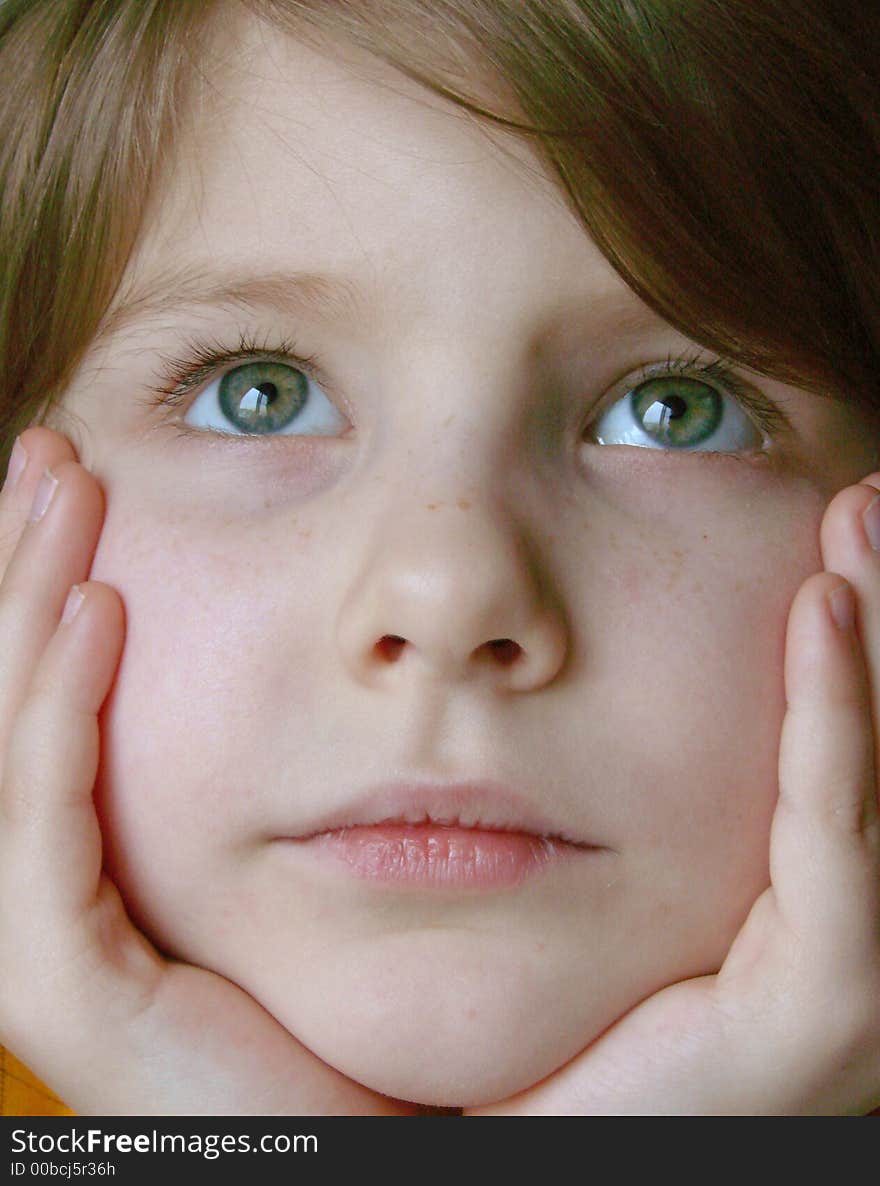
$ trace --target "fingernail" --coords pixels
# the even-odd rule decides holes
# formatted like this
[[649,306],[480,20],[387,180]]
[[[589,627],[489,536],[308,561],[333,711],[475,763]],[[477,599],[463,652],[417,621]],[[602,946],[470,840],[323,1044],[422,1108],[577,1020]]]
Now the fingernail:
[[84,594],[80,591],[79,587],[75,585],[70,589],[63,611],[61,620],[62,624],[67,624],[74,618],[81,607],[85,598]]
[[842,630],[851,629],[854,623],[854,599],[850,585],[842,585],[833,590],[828,596],[831,613],[836,625]]
[[28,463],[28,454],[21,444],[20,439],[16,438],[10,458],[6,477],[3,487],[3,491],[14,489]]
[[28,520],[32,523],[41,519],[49,506],[58,484],[58,480],[49,469],[46,469],[37,487]]
[[868,506],[863,514],[864,529],[871,547],[875,550],[880,550],[880,494],[877,494]]

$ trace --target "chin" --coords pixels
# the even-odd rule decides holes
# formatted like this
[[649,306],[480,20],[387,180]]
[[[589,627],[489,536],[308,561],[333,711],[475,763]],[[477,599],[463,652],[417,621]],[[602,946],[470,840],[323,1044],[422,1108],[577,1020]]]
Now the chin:
[[[592,995],[581,980],[578,993],[571,993],[571,968],[554,970],[546,959],[525,958],[479,934],[430,932],[387,937],[381,944],[348,950],[344,957],[310,962],[307,982],[302,968],[283,979],[255,977],[237,981],[315,1054],[348,1077],[383,1095],[424,1105],[466,1107],[496,1102],[531,1087],[577,1054],[615,1018],[606,983],[602,987],[603,996]],[[302,992],[291,992],[291,985],[307,985]]]

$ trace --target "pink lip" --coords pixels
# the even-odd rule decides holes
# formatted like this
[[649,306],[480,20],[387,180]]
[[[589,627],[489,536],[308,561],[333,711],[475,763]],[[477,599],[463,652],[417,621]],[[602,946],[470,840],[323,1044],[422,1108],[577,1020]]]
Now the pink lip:
[[431,783],[397,784],[374,787],[345,807],[333,810],[297,835],[280,838],[321,858],[331,858],[359,878],[404,887],[486,890],[511,887],[561,861],[609,850],[566,833],[556,821],[534,813],[521,797],[495,783],[482,781],[474,783],[441,784]]

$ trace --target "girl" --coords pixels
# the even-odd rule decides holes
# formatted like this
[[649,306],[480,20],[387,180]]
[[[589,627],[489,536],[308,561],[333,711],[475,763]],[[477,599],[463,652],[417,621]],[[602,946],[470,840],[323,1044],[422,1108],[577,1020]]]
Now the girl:
[[574,2],[158,3],[15,0],[0,7],[2,102],[2,436],[12,454],[2,499],[0,714],[0,1038],[75,1111],[98,1113],[409,1113],[429,1106],[488,1112],[866,1112],[880,1104],[880,838],[875,768],[880,672],[877,176],[877,23],[861,6],[808,0]]

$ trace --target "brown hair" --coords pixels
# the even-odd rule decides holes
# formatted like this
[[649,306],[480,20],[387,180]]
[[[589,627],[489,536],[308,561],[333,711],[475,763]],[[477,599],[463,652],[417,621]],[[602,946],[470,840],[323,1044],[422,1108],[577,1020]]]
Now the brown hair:
[[[569,201],[604,255],[639,296],[672,325],[703,346],[763,373],[880,412],[880,74],[880,11],[855,0],[243,0],[236,2],[299,37],[343,37],[482,118],[528,136],[555,172]],[[0,0],[0,260],[0,460],[4,467],[14,436],[60,399],[109,308],[198,84],[199,49],[224,0]],[[486,102],[485,79],[504,100]]]

